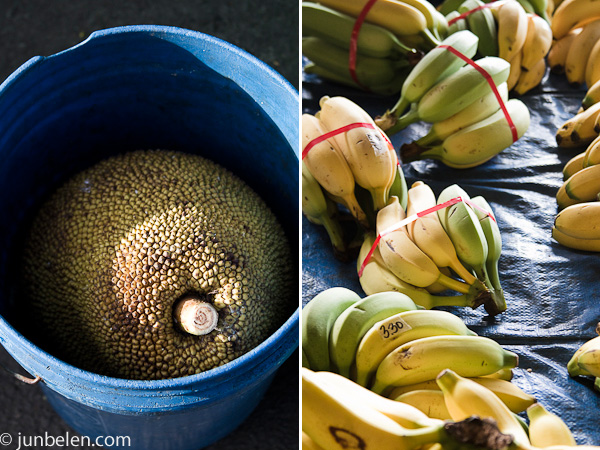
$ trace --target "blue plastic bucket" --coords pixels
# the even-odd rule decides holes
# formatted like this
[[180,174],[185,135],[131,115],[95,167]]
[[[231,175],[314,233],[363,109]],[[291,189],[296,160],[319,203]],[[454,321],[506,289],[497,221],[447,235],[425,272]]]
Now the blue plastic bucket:
[[103,436],[128,436],[130,441],[110,448],[157,449],[198,449],[218,440],[238,426],[258,404],[278,368],[298,346],[298,298],[290,299],[289,318],[274,334],[252,351],[221,367],[197,375],[158,381],[123,380],[94,374],[68,365],[38,348],[15,328],[16,318],[10,314],[19,297],[13,285],[15,243],[18,232],[39,200],[69,175],[113,154],[135,149],[162,148],[200,154],[222,164],[242,178],[263,197],[286,228],[293,252],[298,248],[298,144],[299,100],[297,92],[276,72],[239,48],[210,36],[177,28],[157,26],[130,26],[99,31],[79,45],[49,57],[35,57],[23,65],[0,86],[0,215],[0,324],[0,342],[26,371],[42,380],[40,384],[53,407],[73,429],[93,440]]

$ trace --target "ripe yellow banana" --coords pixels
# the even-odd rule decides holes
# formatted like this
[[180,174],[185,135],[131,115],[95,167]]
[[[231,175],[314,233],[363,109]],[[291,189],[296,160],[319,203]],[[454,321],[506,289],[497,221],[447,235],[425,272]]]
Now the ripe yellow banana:
[[336,319],[331,330],[329,340],[329,353],[332,370],[350,379],[350,369],[355,359],[356,351],[363,336],[376,322],[399,312],[418,309],[416,305],[407,295],[397,292],[384,292],[370,295],[356,302],[343,311]]
[[600,38],[600,18],[583,26],[581,32],[572,40],[565,64],[565,73],[568,81],[573,84],[578,85],[585,83],[586,77],[587,65],[590,54],[595,44]]
[[[470,379],[484,386],[489,389],[497,395],[513,413],[519,413],[524,411],[536,401],[532,395],[526,393],[516,385],[507,380],[488,377],[474,377]],[[427,389],[432,390],[440,390],[436,380],[430,380],[413,385],[395,387],[386,395],[390,398],[395,399],[400,395],[410,391]]]
[[319,446],[303,431],[302,432],[302,450],[324,450],[323,448]]
[[301,204],[303,214],[313,223],[324,226],[331,242],[334,253],[342,255],[346,253],[346,246],[343,236],[343,231],[339,223],[332,214],[332,210],[337,206],[325,195],[321,187],[312,175],[304,163],[302,161],[302,200]]
[[406,403],[401,403],[379,395],[336,373],[325,371],[315,372],[311,375],[317,382],[321,383],[326,387],[328,391],[334,391],[342,395],[352,397],[362,402],[367,406],[376,410],[388,417],[400,425],[408,429],[415,429],[439,424],[439,422],[430,418],[418,409]]
[[578,250],[589,252],[600,252],[600,239],[593,239],[577,238],[563,232],[554,227],[552,229],[552,237],[560,244],[566,247]]
[[382,131],[376,127],[370,115],[355,103],[344,97],[326,97],[320,100],[321,109],[318,117],[329,131],[334,130],[353,123],[367,123],[374,127],[373,129],[363,127],[355,128],[335,136],[334,140],[342,152],[354,176],[356,183],[366,189],[371,193],[375,210],[383,208],[386,204],[390,188],[396,176],[397,156],[394,148],[385,137]]
[[515,416],[501,400],[489,389],[463,376],[450,369],[443,372],[437,377],[437,381],[443,393],[448,410],[453,420],[460,421],[472,416],[477,416],[481,418],[491,418],[495,420],[501,432],[513,436],[514,441],[519,445],[526,446],[530,444],[527,434]]
[[510,61],[509,59],[510,65],[510,71],[509,76],[507,80],[507,84],[509,91],[514,89],[520,77],[522,72],[523,72],[521,68],[522,52],[518,52]]
[[[589,87],[583,100],[582,101],[582,108],[586,109],[595,104],[596,103],[600,102],[600,73],[597,81],[591,84],[587,84]],[[596,58],[600,59],[600,51]],[[600,45],[598,48],[600,49]]]
[[539,85],[542,81],[546,72],[546,60],[543,58],[536,63],[527,71],[521,71],[520,75],[514,90],[517,95],[522,95]]
[[[583,375],[591,375],[590,373],[580,367],[578,364],[579,357],[583,354],[589,351],[595,352],[600,346],[600,336],[597,336],[588,340],[579,347],[572,356],[567,365],[568,374],[572,376]],[[596,332],[598,333],[600,329],[600,322],[596,328]]]
[[[400,149],[402,161],[408,161],[430,158],[438,160],[451,168],[470,168],[483,164],[505,149],[513,144],[513,134],[503,110],[499,110],[487,118],[460,130],[446,138],[442,144],[431,147],[422,147],[412,144],[404,144]],[[517,138],[522,137],[529,127],[530,121],[530,115],[527,106],[518,99],[510,99],[505,105],[517,132]]]
[[317,445],[329,450],[341,450],[353,447],[383,450],[410,450],[429,443],[444,442],[448,440],[442,423],[412,430],[403,427],[382,413],[366,405],[359,400],[347,395],[341,395],[335,391],[327,389],[326,385],[314,377],[314,373],[302,367],[302,428]]
[[554,38],[559,39],[566,35],[569,31],[584,23],[588,22],[592,19],[600,17],[600,5],[592,0],[563,0],[554,12],[551,26]]
[[575,238],[584,239],[600,239],[600,202],[594,201],[592,202],[584,202],[569,206],[560,211],[557,215],[554,222],[554,227],[563,233],[567,234]]
[[[348,208],[350,212],[366,229],[369,225],[365,214],[358,203],[354,194],[354,176],[341,151],[333,139],[328,139],[313,146],[302,161],[323,189],[342,200],[343,204]],[[303,150],[314,139],[324,135],[327,131],[319,119],[309,114],[302,114],[302,146]]]
[[400,395],[394,398],[394,400],[411,406],[422,412],[431,418],[441,420],[451,420],[451,417],[446,406],[443,393],[438,390],[413,390]]
[[375,240],[374,233],[367,233],[362,246],[361,246],[357,263],[357,271],[363,270],[359,279],[361,286],[367,295],[381,292],[394,291],[400,292],[407,295],[418,305],[428,310],[440,306],[452,306],[469,307],[476,309],[479,305],[488,301],[489,295],[487,291],[482,291],[475,294],[447,295],[433,295],[425,289],[414,286],[401,280],[392,273],[387,267],[382,259],[378,248],[376,246],[372,256],[363,268],[363,263],[367,255],[371,249]]
[[[433,123],[428,133],[424,136],[415,142],[421,146],[429,146],[440,142],[456,132],[488,117],[500,109],[500,104],[497,97],[493,91],[489,92],[462,110],[447,119]],[[497,86],[497,89],[503,102],[507,102],[509,89],[506,81]]]
[[596,137],[588,146],[583,154],[582,168],[592,166],[600,163],[600,136]]
[[363,386],[369,385],[372,377],[382,360],[397,347],[413,340],[428,336],[445,335],[476,335],[468,329],[463,321],[455,315],[445,311],[416,310],[399,313],[389,317],[377,323],[370,328],[361,340],[356,353],[356,382]]
[[573,174],[584,168],[584,163],[586,152],[580,152],[568,161],[563,168],[563,180],[567,180]]
[[556,196],[559,209],[563,209],[571,205],[579,203],[595,201],[600,190],[600,165],[594,165],[585,168],[577,172],[567,179],[559,189]]
[[560,74],[564,73],[566,60],[571,45],[574,39],[582,30],[582,28],[577,28],[570,31],[563,37],[557,40],[554,40],[550,50],[549,51],[547,57],[547,61],[551,71],[554,73]]
[[444,369],[449,368],[466,377],[474,377],[492,373],[503,368],[511,368],[517,366],[518,358],[516,354],[504,349],[494,340],[480,336],[456,336],[432,336],[414,340],[398,347],[384,358],[377,370],[371,390],[380,394],[392,387],[413,384],[433,379]]
[[549,51],[552,44],[552,31],[548,22],[538,15],[528,14],[528,25],[526,38],[522,48],[522,55],[521,66],[523,71],[531,70],[540,59],[544,59]]
[[529,419],[529,437],[531,445],[542,448],[558,445],[569,445],[574,446],[577,444],[571,431],[563,420],[557,415],[549,411],[540,403],[536,403],[527,408],[527,415]]
[[[407,226],[408,234],[418,247],[431,258],[438,267],[449,267],[461,278],[467,283],[472,285],[477,279],[463,266],[458,257],[453,243],[440,222],[437,211],[418,218],[412,223]],[[408,199],[406,212],[408,216],[433,208],[437,204],[434,192],[427,184],[417,180],[408,191]]]
[[301,328],[302,334],[302,351],[308,361],[308,366],[313,370],[330,370],[329,344],[330,334],[336,320],[342,312],[358,301],[360,301],[359,295],[349,289],[342,287],[334,287],[325,290],[316,295],[302,310]]
[[561,127],[557,130],[556,137],[556,141],[559,146],[565,148],[570,148],[582,146],[590,144],[599,134],[595,129],[597,121],[600,117],[600,103],[597,103],[582,111],[565,121]]
[[526,40],[528,25],[528,20],[527,13],[518,2],[509,1],[500,5],[497,12],[498,32],[498,56],[510,62],[521,50]]
[[377,233],[382,236],[378,246],[381,256],[386,266],[399,278],[407,283],[420,287],[426,287],[438,282],[452,289],[465,294],[470,292],[470,285],[461,281],[453,279],[441,273],[436,265],[411,239],[404,225],[396,229],[396,225],[406,218],[405,213],[398,201],[397,197],[391,197],[387,205],[377,213]]

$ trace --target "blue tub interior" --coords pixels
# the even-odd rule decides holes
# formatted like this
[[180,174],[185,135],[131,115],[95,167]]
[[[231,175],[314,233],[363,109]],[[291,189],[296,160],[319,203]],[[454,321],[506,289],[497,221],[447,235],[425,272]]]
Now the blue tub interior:
[[[113,379],[85,372],[61,362],[29,342],[18,317],[19,295],[15,285],[21,235],[36,208],[56,187],[73,174],[109,156],[134,149],[162,148],[200,154],[226,167],[247,183],[262,197],[277,216],[287,234],[293,261],[298,261],[298,160],[299,98],[294,89],[273,70],[237,48],[212,37],[185,30],[156,26],[133,26],[100,31],[81,44],[56,55],[32,58],[0,85],[0,213],[4,219],[0,221],[0,342],[31,375],[41,375],[48,400],[68,423],[80,433],[92,436],[116,434],[125,427],[138,436],[130,448],[152,449],[201,448],[230,432],[254,409],[280,365],[298,345],[298,297],[289,299],[289,317],[269,339],[252,351],[219,369],[180,379],[147,382]],[[180,433],[177,438],[165,439],[162,430]],[[218,423],[218,432],[206,432]]]

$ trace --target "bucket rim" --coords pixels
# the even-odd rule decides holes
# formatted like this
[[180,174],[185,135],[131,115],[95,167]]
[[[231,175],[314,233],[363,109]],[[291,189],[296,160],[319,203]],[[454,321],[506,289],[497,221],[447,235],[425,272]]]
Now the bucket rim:
[[[235,359],[221,366],[196,374],[173,378],[154,380],[135,380],[106,376],[87,371],[67,363],[40,348],[18,331],[0,313],[0,342],[8,351],[13,345],[26,346],[29,354],[38,361],[44,361],[58,377],[66,373],[71,377],[87,382],[112,388],[126,388],[138,390],[168,390],[187,387],[192,384],[230,380],[229,376],[236,373],[241,373],[257,359],[266,359],[285,344],[286,350],[276,363],[275,368],[283,362],[299,345],[299,327],[300,305],[295,310],[278,329],[257,346]],[[93,31],[85,40],[66,49],[47,56],[34,56],[19,67],[0,84],[0,95],[28,72],[44,61],[60,57],[68,52],[72,52],[94,41],[116,36],[130,34],[141,34],[158,35],[163,38],[192,39],[203,41],[213,48],[220,48],[239,57],[265,74],[274,82],[284,89],[285,93],[296,100],[299,109],[293,113],[299,113],[300,109],[299,94],[295,87],[276,70],[250,53],[229,42],[208,34],[180,27],[160,25],[125,25]],[[299,161],[299,142],[299,130],[287,137],[292,155]],[[41,373],[33,373],[19,361],[14,360],[33,376],[40,376],[43,382],[50,378]],[[220,73],[220,75],[227,77],[239,84],[240,77],[229,76],[234,74]],[[11,340],[11,346],[6,346],[6,340]]]

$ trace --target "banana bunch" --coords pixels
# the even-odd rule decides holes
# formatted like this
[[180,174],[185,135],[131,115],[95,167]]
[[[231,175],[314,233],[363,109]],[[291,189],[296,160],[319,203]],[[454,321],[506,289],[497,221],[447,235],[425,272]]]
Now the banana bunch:
[[[528,13],[540,16],[550,23],[552,15],[555,9],[562,0],[517,0],[521,7]],[[437,9],[445,16],[456,12],[464,0],[444,0],[439,5]],[[493,3],[487,1],[484,3]],[[497,5],[490,5],[495,7]]]
[[367,112],[345,97],[325,97],[320,100],[321,109],[316,115],[302,114],[302,146],[303,150],[302,181],[302,211],[311,222],[324,225],[330,237],[336,255],[346,255],[349,246],[339,223],[334,220],[339,212],[338,205],[353,218],[361,230],[374,229],[375,213],[387,204],[390,195],[398,196],[405,204],[407,192],[406,182],[394,148],[388,138],[376,125]]
[[[514,90],[518,95],[522,95],[538,85],[542,80],[546,71],[546,65],[545,58],[550,50],[552,43],[552,31],[545,13],[530,12],[519,2],[508,1],[504,2],[491,2],[487,5],[482,0],[464,0],[460,3],[453,1],[454,5],[446,4],[443,10],[447,11],[446,16],[449,23],[449,34],[468,29],[479,37],[480,44],[478,50],[478,56],[498,56],[510,63],[510,74],[507,81],[509,91]],[[548,6],[540,4],[539,8]],[[455,6],[453,10],[449,10],[451,6]]]
[[[578,348],[569,361],[567,365],[567,369],[570,376],[590,376],[595,378],[595,389],[600,391],[600,336],[596,336],[586,342]],[[596,332],[600,335],[600,322],[596,328]]]
[[[498,271],[498,263],[501,253],[501,235],[489,204],[480,196],[472,199],[457,185],[450,186],[443,191],[437,200],[435,194],[427,184],[417,180],[408,191],[406,211],[393,195],[386,206],[378,212],[376,230],[379,238],[376,246],[374,233],[366,234],[358,255],[357,270],[361,286],[368,295],[379,292],[396,291],[408,295],[419,305],[427,309],[443,306],[459,306],[475,308],[483,304],[489,315],[496,315],[507,309]],[[459,196],[479,207],[472,207],[460,202],[418,218],[418,214]],[[455,291],[449,295],[438,295],[445,291]],[[407,217],[414,219],[403,224]]]
[[566,120],[556,133],[556,139],[557,145],[563,148],[574,148],[589,145],[595,138],[599,136],[600,128],[600,103],[595,103],[585,109],[581,108],[574,116]]
[[[385,95],[397,93],[412,67],[420,58],[424,52],[435,46],[446,32],[447,24],[444,16],[440,13],[426,0],[382,0],[375,3],[368,12],[356,38],[355,45],[353,41],[355,24],[364,6],[364,2],[357,0],[326,0],[318,2],[302,2],[302,52],[311,62],[304,67],[305,72],[316,74],[331,81]],[[356,52],[354,74],[351,73],[350,52],[353,45]]]

